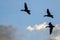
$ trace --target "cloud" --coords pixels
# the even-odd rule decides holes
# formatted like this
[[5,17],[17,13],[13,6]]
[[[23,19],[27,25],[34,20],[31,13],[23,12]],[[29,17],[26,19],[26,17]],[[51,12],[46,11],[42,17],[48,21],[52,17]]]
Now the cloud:
[[22,35],[20,29],[17,29],[19,28],[11,25],[0,25],[0,40],[23,40],[24,36],[23,38],[23,33]]
[[34,30],[34,28],[30,26],[29,27],[28,25],[27,30],[32,31]]
[[56,40],[60,40],[60,34],[59,36],[55,37]]
[[53,38],[48,39],[50,40],[60,40],[60,35]]
[[9,25],[10,26],[4,25],[0,25],[0,40],[12,40],[13,33],[16,31],[15,27],[13,27]]
[[39,30],[44,29],[47,25],[45,21],[44,23],[37,25],[35,25],[35,30]]
[[44,29],[47,25],[45,21],[44,23],[37,25],[39,24],[34,25],[34,27],[30,26],[27,27],[27,30],[31,31],[38,30]]
[[[34,31],[34,32],[31,33],[34,33],[30,35],[31,34],[28,34],[32,37],[32,36],[37,36],[35,37],[39,40],[60,40],[60,25],[57,24],[57,26],[56,24],[51,35],[49,33],[49,29],[44,27],[48,26],[47,25],[45,21],[44,23],[37,25],[39,24],[37,24],[33,26],[29,26],[27,27],[28,29],[26,30],[33,31]],[[43,36],[44,34],[44,37],[39,36],[42,35]],[[38,36],[42,38],[40,38],[36,37]],[[42,31],[39,31],[39,30],[41,30],[42,28]],[[38,31],[36,31],[33,30],[38,30]],[[36,34],[37,34],[38,35],[36,35]],[[34,40],[35,40],[35,39],[34,38]]]

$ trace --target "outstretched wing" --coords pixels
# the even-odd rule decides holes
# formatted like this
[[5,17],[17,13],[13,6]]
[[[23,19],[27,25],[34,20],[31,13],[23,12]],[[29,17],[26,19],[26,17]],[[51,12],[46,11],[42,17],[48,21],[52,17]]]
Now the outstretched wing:
[[28,10],[27,4],[26,3],[24,4],[25,10]]
[[50,28],[50,35],[52,33],[53,29],[54,28]]
[[48,8],[47,10],[47,14],[50,15],[52,14],[50,12]]

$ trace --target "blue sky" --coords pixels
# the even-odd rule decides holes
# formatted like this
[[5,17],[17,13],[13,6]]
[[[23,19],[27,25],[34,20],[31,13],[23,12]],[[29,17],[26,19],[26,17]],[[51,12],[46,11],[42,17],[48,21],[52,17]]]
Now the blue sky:
[[[13,25],[19,27],[25,33],[25,29],[27,26],[31,25],[31,26],[34,26],[35,24],[40,24],[44,22],[47,22],[48,24],[51,21],[53,25],[53,24],[56,25],[56,24],[60,24],[60,8],[59,7],[60,7],[60,0],[38,0],[38,1],[37,0],[0,0],[0,25],[5,25],[6,23],[7,25]],[[26,12],[19,11],[24,8],[24,2],[26,2],[30,10],[31,10],[31,15],[29,15]],[[43,17],[46,14],[46,9],[49,8],[51,13],[54,15],[54,18],[53,19],[52,18]],[[32,36],[31,40],[36,40],[33,38],[34,36]],[[35,35],[35,38],[37,35]],[[29,32],[27,34],[28,34]],[[36,33],[37,34],[37,33]]]

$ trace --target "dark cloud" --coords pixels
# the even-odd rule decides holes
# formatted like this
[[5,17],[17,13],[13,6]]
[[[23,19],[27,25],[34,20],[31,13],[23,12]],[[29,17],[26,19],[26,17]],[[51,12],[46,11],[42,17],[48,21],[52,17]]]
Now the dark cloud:
[[23,33],[22,35],[20,29],[17,28],[17,27],[9,25],[0,25],[0,40],[23,40]]

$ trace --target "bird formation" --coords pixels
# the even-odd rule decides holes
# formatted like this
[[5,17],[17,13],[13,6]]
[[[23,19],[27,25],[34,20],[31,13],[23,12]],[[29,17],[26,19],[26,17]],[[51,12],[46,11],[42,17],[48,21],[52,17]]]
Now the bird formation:
[[[29,9],[28,8],[26,1],[24,4],[24,9],[20,10],[23,11],[30,15],[31,14]],[[48,26],[45,27],[48,28],[46,27],[50,28],[50,32],[49,30],[50,34],[52,34],[53,29],[55,26],[51,24],[53,23],[49,22]],[[47,10],[47,14],[43,16],[46,17],[54,18],[52,14],[50,12],[48,8]]]

